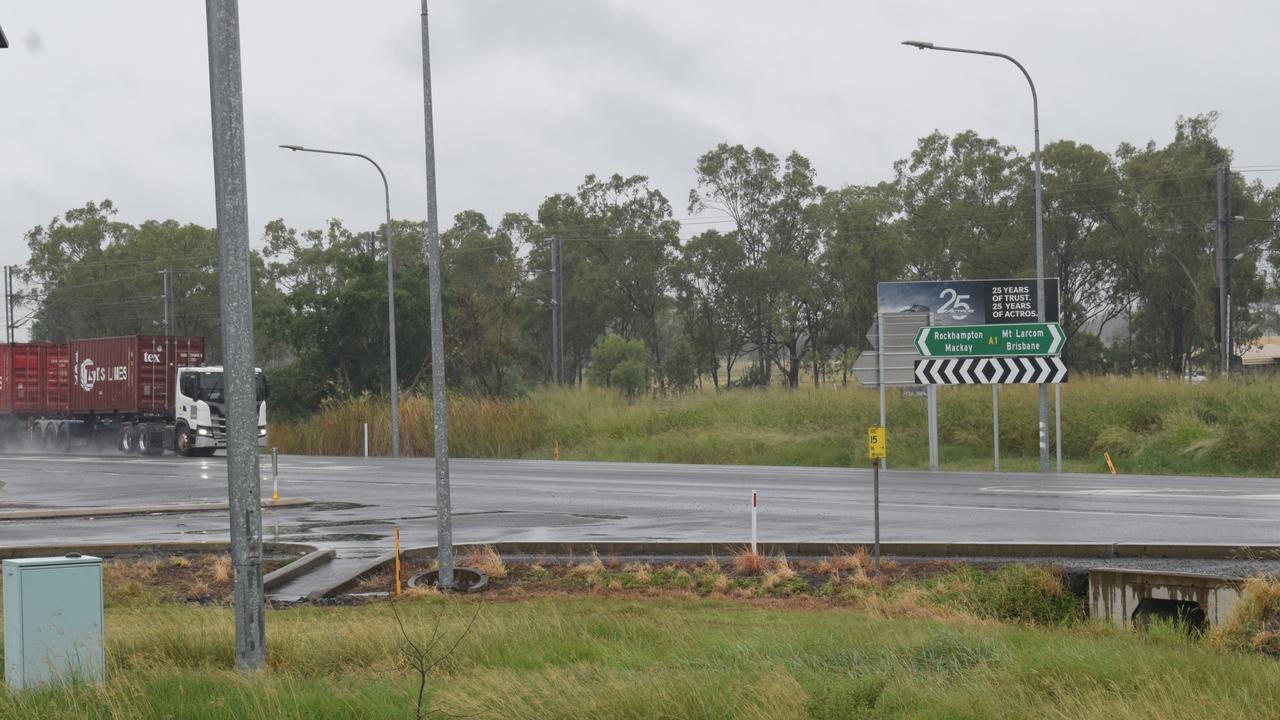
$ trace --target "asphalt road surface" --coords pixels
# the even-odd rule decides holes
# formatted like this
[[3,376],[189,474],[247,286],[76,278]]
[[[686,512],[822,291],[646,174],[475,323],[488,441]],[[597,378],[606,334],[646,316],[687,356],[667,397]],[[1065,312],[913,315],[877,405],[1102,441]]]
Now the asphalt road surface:
[[[459,459],[451,462],[456,541],[578,540],[685,540],[740,541],[748,538],[750,491],[760,491],[759,525],[761,541],[863,541],[872,537],[870,470]],[[1154,476],[895,472],[881,474],[882,538],[887,541],[961,541],[1271,543],[1280,542],[1280,480]],[[393,525],[400,525],[405,546],[435,544],[434,465],[426,459],[280,457],[281,495],[311,498],[316,505],[263,511],[266,538],[336,547],[340,553],[378,554],[388,548]],[[223,458],[0,455],[0,510],[226,501],[226,478]],[[0,545],[226,539],[228,524],[223,512],[0,522]],[[264,460],[263,497],[271,495],[270,463]]]

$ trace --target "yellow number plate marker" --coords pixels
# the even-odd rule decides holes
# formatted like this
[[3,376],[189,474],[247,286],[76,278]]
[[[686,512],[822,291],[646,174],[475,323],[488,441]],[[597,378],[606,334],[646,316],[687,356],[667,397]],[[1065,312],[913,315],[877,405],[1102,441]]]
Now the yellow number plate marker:
[[882,426],[873,426],[868,429],[868,458],[872,460],[878,460],[887,458],[886,437],[886,429]]

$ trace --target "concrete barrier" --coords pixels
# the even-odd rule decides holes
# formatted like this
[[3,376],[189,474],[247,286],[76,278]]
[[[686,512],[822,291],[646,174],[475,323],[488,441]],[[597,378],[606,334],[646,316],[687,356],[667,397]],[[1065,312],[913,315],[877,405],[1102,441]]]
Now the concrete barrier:
[[266,574],[263,578],[264,591],[268,592],[303,574],[312,570],[319,565],[329,562],[335,555],[336,551],[332,549],[315,550],[272,572]]

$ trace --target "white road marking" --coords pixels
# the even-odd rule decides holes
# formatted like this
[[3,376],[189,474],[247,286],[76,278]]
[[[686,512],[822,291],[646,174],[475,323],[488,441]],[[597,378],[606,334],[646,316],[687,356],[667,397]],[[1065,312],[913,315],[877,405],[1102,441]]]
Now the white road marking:
[[1056,488],[1036,488],[987,486],[978,489],[983,492],[1012,495],[1035,495],[1056,496],[1073,495],[1077,496],[1163,498],[1221,500],[1255,499],[1260,500],[1280,500],[1280,493],[1253,493],[1225,490],[1218,493],[1205,493],[1201,488],[1183,489],[1165,487],[1155,488],[1082,488],[1078,489]]

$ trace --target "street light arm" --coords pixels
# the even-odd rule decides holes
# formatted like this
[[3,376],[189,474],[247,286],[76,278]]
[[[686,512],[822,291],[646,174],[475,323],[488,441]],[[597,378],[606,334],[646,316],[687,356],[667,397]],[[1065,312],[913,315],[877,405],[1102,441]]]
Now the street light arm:
[[347,156],[361,158],[372,164],[379,173],[383,181],[385,194],[387,199],[387,204],[389,207],[389,186],[385,174],[379,164],[368,156],[360,153],[310,148],[298,145],[286,144],[280,144],[279,148],[295,151]]
[[373,165],[378,172],[384,185],[384,202],[386,216],[384,230],[386,249],[388,307],[389,367],[389,386],[391,417],[391,457],[400,457],[397,352],[394,286],[394,267],[392,233],[392,221],[389,197],[389,184],[386,176],[379,164],[370,157],[360,153],[312,148],[289,144],[282,144],[278,147],[297,152],[308,152],[361,158]]
[[1036,132],[1038,137],[1038,95],[1033,81],[1028,71],[1019,61],[1007,54],[991,51],[943,46],[938,46],[932,43],[920,41],[903,41],[902,44],[917,48],[921,50],[931,50],[990,56],[1004,59],[1014,64],[1022,72],[1030,87],[1033,99],[1033,110],[1036,120]]

